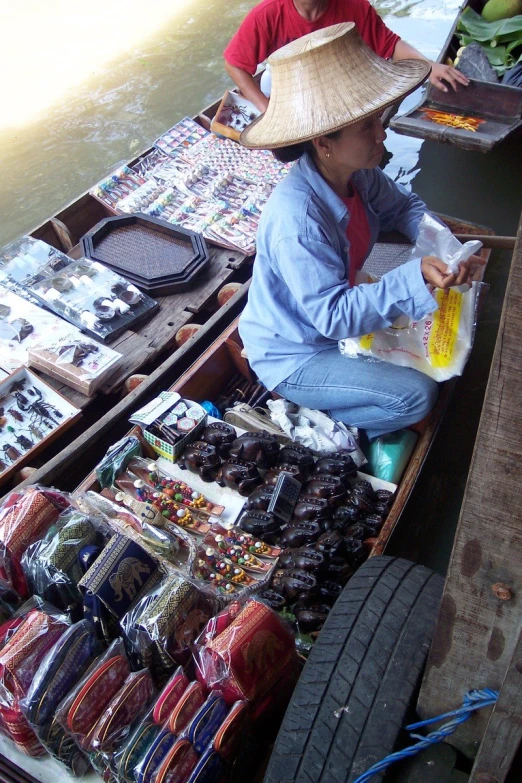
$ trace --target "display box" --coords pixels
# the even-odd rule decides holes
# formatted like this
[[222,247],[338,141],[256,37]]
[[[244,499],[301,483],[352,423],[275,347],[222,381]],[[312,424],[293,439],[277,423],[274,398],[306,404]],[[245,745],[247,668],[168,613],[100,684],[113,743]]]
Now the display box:
[[[207,423],[207,413],[198,403],[181,398],[177,392],[162,392],[159,396],[138,411],[130,418],[130,422],[140,426],[145,439],[156,453],[171,462],[175,462],[188,444],[196,439]],[[190,429],[184,432],[182,423],[183,419],[195,423]],[[174,433],[180,433],[175,442],[169,442],[165,437]]]
[[256,106],[245,98],[229,91],[226,91],[221,102],[214,118],[211,123],[211,130],[215,133],[237,141],[238,141],[243,130],[257,118],[261,113]]
[[23,366],[11,374],[0,383],[0,485],[7,481],[11,476],[49,443],[60,435],[80,417],[81,412],[64,397]]

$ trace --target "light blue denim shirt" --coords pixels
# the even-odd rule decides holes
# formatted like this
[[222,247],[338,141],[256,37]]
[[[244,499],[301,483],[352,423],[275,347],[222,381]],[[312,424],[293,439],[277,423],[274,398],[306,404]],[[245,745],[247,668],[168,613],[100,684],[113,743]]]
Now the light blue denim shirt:
[[[428,291],[420,271],[420,259],[415,259],[385,274],[378,283],[361,285],[351,288],[348,283],[349,247],[346,231],[350,216],[347,208],[318,172],[309,156],[305,154],[292,168],[287,176],[275,189],[264,209],[257,234],[257,253],[247,304],[239,322],[239,330],[250,364],[262,382],[271,390],[293,373],[315,354],[336,345],[339,339],[361,335],[387,326],[403,313],[416,320],[437,309],[436,302]],[[398,230],[415,242],[420,221],[427,208],[419,198],[391,180],[379,168],[357,171],[351,179],[367,209],[372,248],[380,231]]]

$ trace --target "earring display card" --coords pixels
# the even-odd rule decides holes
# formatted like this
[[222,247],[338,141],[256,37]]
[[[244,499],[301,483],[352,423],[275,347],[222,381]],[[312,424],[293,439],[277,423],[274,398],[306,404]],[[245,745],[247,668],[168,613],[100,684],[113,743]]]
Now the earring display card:
[[81,415],[79,410],[73,406],[61,395],[45,383],[37,376],[25,368],[21,368],[0,382],[0,483],[6,481],[10,476],[48,443],[62,433]]
[[112,339],[138,321],[148,316],[157,309],[158,304],[129,282],[101,264],[85,258],[74,260],[42,241],[26,236],[9,245],[0,252],[0,283],[24,297],[28,294],[31,301],[35,298],[46,307],[90,335],[105,341]]
[[135,190],[145,183],[145,178],[126,166],[122,166],[114,171],[113,173],[98,183],[95,187],[91,189],[90,194],[113,211],[117,202],[127,197]]
[[185,117],[154,142],[154,146],[174,158],[176,158],[203,138],[210,136],[208,132],[192,119]]

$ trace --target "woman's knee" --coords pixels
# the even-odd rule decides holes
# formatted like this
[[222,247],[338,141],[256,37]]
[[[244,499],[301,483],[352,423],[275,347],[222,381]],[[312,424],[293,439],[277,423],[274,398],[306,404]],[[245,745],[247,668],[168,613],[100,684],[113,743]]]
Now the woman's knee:
[[407,384],[407,394],[404,400],[406,407],[411,415],[417,417],[416,421],[424,418],[433,408],[437,400],[439,392],[439,388],[437,383],[426,375],[414,370],[412,373],[411,383]]

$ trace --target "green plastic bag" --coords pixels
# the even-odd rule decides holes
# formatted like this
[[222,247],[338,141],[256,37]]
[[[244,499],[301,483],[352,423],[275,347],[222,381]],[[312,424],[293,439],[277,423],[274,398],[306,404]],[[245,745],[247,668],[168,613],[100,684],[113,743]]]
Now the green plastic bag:
[[378,437],[371,441],[367,455],[368,463],[364,470],[371,475],[385,481],[397,484],[400,480],[418,439],[418,435],[410,430],[404,429]]

